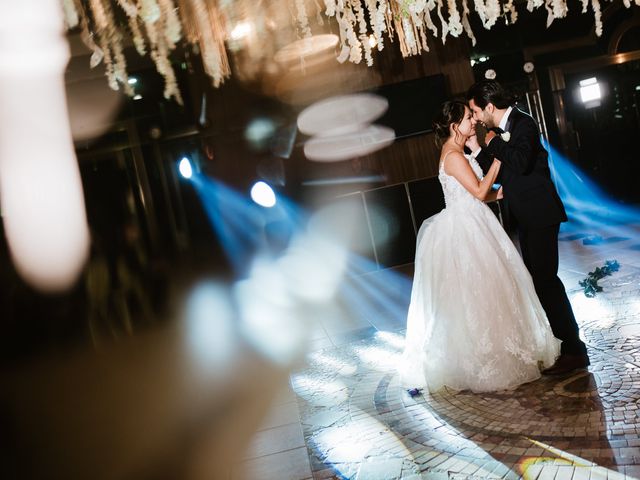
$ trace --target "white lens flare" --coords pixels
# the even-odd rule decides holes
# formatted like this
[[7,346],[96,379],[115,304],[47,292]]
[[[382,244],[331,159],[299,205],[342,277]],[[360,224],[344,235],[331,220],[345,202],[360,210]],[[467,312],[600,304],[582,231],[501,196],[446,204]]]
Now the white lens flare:
[[276,197],[274,192],[272,188],[266,183],[261,181],[255,183],[251,189],[251,197],[254,202],[261,206],[269,208],[273,207],[276,203]]
[[192,177],[193,171],[191,164],[191,163],[188,158],[184,157],[185,158],[182,158],[179,164],[179,171],[182,176],[186,179],[190,179]]

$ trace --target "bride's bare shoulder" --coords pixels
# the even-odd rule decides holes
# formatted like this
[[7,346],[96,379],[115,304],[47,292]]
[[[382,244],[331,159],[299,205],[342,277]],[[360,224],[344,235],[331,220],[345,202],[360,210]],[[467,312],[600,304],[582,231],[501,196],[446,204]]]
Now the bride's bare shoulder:
[[449,150],[445,152],[443,151],[441,155],[440,162],[444,169],[445,173],[449,174],[453,171],[457,169],[462,168],[466,165],[468,166],[468,162],[466,158],[462,152],[455,150]]

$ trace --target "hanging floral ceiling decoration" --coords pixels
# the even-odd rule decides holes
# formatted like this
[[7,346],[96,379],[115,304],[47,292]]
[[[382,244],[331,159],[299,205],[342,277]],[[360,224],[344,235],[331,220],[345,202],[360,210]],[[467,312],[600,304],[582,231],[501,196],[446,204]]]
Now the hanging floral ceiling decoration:
[[[114,90],[124,89],[125,93],[134,95],[128,82],[126,59],[124,53],[125,39],[130,38],[139,55],[149,55],[165,81],[164,96],[182,102],[170,56],[180,41],[184,41],[199,50],[205,71],[216,88],[231,74],[228,53],[242,48],[234,45],[233,33],[239,26],[238,19],[252,18],[254,22],[269,24],[268,18],[256,11],[260,9],[270,10],[280,6],[287,11],[298,39],[312,37],[311,24],[325,25],[324,16],[336,21],[338,27],[340,43],[337,61],[359,63],[364,59],[370,67],[373,63],[372,51],[384,49],[386,37],[391,43],[397,39],[401,53],[406,57],[429,51],[427,39],[429,34],[445,43],[447,36],[458,37],[464,32],[475,46],[476,40],[469,21],[470,2],[485,29],[490,29],[500,18],[509,23],[515,23],[519,17],[513,0],[283,0],[270,2],[242,0],[62,0],[68,29],[79,29],[83,42],[92,50],[91,67],[104,63],[109,84]],[[543,7],[548,11],[547,28],[555,19],[564,18],[568,12],[567,0],[527,0],[526,9],[530,12]],[[595,32],[599,37],[602,33],[600,0],[581,0],[583,14],[592,9],[595,21]],[[268,54],[266,38],[257,38],[251,60]],[[623,0],[624,7],[640,6],[640,0]],[[268,34],[269,26],[257,31],[264,36]],[[271,25],[272,34],[277,29]]]

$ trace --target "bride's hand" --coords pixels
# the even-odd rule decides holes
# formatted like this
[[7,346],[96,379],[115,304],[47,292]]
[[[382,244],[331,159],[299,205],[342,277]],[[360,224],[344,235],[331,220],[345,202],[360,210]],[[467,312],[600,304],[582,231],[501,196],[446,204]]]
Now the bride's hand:
[[503,187],[501,186],[498,190],[496,196],[496,200],[500,200],[503,199]]
[[466,139],[465,145],[472,153],[481,148],[476,134],[473,134]]

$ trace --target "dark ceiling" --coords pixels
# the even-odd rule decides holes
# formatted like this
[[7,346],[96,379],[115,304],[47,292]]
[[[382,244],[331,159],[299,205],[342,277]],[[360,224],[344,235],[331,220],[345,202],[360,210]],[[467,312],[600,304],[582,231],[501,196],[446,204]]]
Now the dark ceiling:
[[563,44],[568,48],[578,39],[582,39],[598,48],[606,50],[606,45],[618,26],[635,18],[640,25],[640,13],[637,7],[625,8],[621,0],[612,2],[602,3],[603,36],[599,38],[595,35],[595,22],[592,7],[582,14],[582,2],[569,0],[569,12],[565,18],[554,20],[547,29],[547,11],[543,6],[529,13],[524,2],[516,2],[518,17],[516,24],[509,24],[505,21],[498,21],[489,31],[483,28],[476,14],[471,16],[471,23],[478,43],[472,50],[472,57],[497,55],[528,49],[537,52],[551,51],[562,48]]

